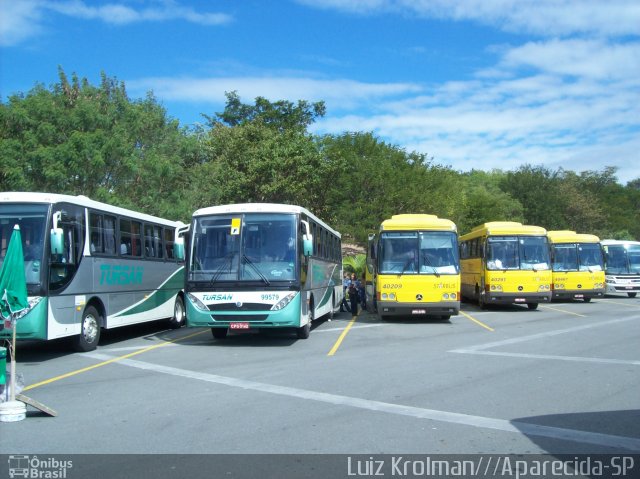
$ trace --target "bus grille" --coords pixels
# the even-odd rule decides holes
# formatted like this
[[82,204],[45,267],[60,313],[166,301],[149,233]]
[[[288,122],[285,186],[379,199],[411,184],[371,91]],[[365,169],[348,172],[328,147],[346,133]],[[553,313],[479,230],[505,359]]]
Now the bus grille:
[[239,306],[235,303],[216,303],[208,306],[210,311],[266,311],[270,310],[271,306],[270,304],[260,303],[241,303],[241,306]]
[[250,315],[231,315],[219,314],[215,314],[211,316],[215,321],[226,322],[238,322],[261,321],[265,321],[268,317],[268,315],[260,315],[256,314]]

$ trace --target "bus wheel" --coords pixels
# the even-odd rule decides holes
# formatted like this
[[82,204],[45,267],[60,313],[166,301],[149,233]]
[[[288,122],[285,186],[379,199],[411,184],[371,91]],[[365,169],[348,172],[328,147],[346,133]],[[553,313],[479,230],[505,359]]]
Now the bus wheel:
[[186,315],[185,314],[185,308],[183,300],[181,296],[177,296],[175,301],[174,308],[174,314],[170,321],[170,327],[173,329],[177,329],[183,326],[185,322]]
[[590,297],[586,297],[582,299],[585,301],[583,302],[587,303],[591,301],[591,298]]
[[328,318],[329,321],[331,321],[334,319],[335,311],[335,293],[332,297],[332,304]]
[[296,329],[296,334],[298,339],[307,339],[310,335],[310,330],[311,324],[310,322],[303,326]]
[[222,339],[226,338],[228,332],[228,328],[211,328],[212,334],[215,339]]
[[538,303],[527,303],[527,307],[531,310],[536,310],[538,307]]
[[628,297],[633,298],[635,298],[637,294],[636,292],[628,292]]
[[309,319],[307,323],[303,326],[296,329],[296,334],[299,339],[306,339],[310,336],[311,324],[314,318],[314,306],[312,301],[309,307],[309,314],[308,312]]
[[81,324],[81,333],[76,337],[74,346],[77,351],[84,352],[95,350],[99,341],[101,329],[100,328],[100,315],[94,306],[88,306],[84,311]]
[[486,310],[487,308],[487,304],[484,300],[484,298],[482,294],[480,293],[478,293],[478,304],[480,309],[482,310]]

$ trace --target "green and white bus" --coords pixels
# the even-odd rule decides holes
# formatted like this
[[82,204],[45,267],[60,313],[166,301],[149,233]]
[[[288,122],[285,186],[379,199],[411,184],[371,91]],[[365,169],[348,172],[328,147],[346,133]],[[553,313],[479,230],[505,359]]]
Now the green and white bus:
[[[184,256],[182,239],[177,239],[178,231],[183,224],[94,201],[86,197],[32,192],[0,192],[0,260],[4,259],[14,225],[20,225],[25,261],[25,270],[30,309],[17,323],[16,335],[18,339],[48,340],[72,336],[75,350],[88,351],[95,349],[99,341],[101,330],[167,318],[174,328],[184,324]],[[12,331],[5,329],[0,332],[0,337],[10,337]]]
[[204,208],[194,211],[186,248],[186,299],[187,325],[191,327],[210,327],[214,338],[225,338],[229,329],[294,328],[299,338],[308,339],[312,321],[324,315],[332,317],[342,300],[342,276],[341,235],[304,208],[285,204],[248,203]]

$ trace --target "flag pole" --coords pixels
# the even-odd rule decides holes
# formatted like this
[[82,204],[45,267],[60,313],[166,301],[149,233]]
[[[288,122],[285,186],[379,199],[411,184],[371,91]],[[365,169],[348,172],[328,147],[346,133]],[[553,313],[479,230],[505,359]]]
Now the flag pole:
[[16,363],[15,359],[16,343],[16,336],[17,322],[14,318],[14,316],[12,313],[12,346],[11,351],[10,374],[10,401],[15,401],[15,392],[16,382],[15,375]]

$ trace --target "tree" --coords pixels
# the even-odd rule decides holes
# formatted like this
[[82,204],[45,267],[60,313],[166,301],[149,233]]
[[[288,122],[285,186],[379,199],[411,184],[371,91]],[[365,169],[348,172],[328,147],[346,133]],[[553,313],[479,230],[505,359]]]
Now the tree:
[[101,201],[134,208],[156,215],[184,218],[187,207],[181,203],[184,174],[183,159],[192,156],[197,145],[187,140],[186,132],[180,129],[177,121],[167,118],[166,112],[150,93],[144,100],[132,101],[128,98],[124,84],[102,73],[100,87],[93,86],[85,79],[79,79],[74,73],[70,81],[60,67],[58,83],[48,88],[38,84],[27,95],[12,95],[6,104],[0,104],[0,188],[6,190],[46,191],[76,195],[82,194]]
[[300,100],[295,104],[289,101],[283,100],[272,102],[263,97],[256,97],[254,105],[243,104],[236,91],[224,92],[227,99],[224,111],[216,113],[214,117],[205,116],[209,122],[209,126],[215,127],[218,122],[232,127],[239,126],[259,120],[264,124],[275,128],[281,131],[290,130],[297,130],[304,131],[318,118],[324,116],[326,109],[324,102],[310,103],[304,100]]

